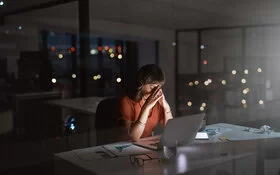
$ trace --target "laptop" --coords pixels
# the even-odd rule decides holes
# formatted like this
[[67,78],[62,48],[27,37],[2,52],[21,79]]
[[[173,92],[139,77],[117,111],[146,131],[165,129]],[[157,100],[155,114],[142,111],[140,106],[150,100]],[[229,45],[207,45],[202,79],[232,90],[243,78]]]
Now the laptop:
[[208,139],[208,135],[204,133],[198,133],[198,131],[202,123],[204,116],[205,118],[205,113],[199,113],[199,114],[184,116],[179,117],[168,120],[168,121],[163,131],[162,135],[155,136],[141,139],[137,142],[134,142],[134,144],[142,147],[154,150],[159,150],[164,146],[170,147],[174,147],[182,145],[186,145],[190,144],[196,139]]

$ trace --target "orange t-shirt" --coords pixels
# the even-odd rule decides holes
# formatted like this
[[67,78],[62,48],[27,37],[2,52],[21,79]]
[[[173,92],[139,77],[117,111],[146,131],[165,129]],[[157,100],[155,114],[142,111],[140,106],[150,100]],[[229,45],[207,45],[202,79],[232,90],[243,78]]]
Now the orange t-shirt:
[[[127,96],[125,96],[121,99],[120,104],[120,111],[124,120],[133,122],[134,123],[138,118],[141,111],[141,106],[140,102],[136,102],[131,99]],[[151,109],[150,113],[146,122],[145,128],[141,137],[141,138],[151,136],[153,131],[157,125],[164,117],[163,107],[157,102],[153,108]]]

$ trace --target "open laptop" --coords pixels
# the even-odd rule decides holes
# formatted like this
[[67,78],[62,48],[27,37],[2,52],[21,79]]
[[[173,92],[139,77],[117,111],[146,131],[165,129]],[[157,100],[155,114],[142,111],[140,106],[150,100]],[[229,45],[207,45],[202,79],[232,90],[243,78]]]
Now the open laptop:
[[208,137],[207,132],[205,136],[205,134],[198,134],[198,131],[205,115],[205,113],[201,113],[199,114],[184,116],[179,117],[168,120],[168,121],[161,136],[159,135],[157,136],[140,139],[138,142],[134,142],[134,144],[142,147],[154,150],[159,150],[163,146],[171,147],[175,147],[181,145],[187,145],[193,142],[196,138],[199,139],[207,139]]

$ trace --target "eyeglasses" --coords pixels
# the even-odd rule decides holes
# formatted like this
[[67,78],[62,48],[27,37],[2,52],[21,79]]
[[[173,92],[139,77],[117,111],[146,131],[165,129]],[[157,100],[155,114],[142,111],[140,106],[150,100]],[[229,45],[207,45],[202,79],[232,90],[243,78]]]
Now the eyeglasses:
[[129,157],[131,163],[134,164],[139,165],[137,166],[143,167],[145,162],[145,161],[154,160],[158,160],[159,162],[159,158],[156,156],[145,154],[144,155],[130,156]]

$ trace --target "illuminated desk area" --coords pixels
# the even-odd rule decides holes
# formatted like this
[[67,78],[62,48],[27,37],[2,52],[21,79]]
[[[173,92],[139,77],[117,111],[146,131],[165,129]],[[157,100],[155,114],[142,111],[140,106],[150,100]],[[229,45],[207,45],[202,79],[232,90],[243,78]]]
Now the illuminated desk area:
[[[220,173],[235,174],[265,174],[265,159],[269,157],[273,154],[274,159],[279,159],[278,154],[280,147],[280,133],[271,132],[270,134],[264,133],[255,133],[256,129],[244,127],[242,126],[221,123],[207,126],[206,129],[211,130],[219,128],[219,132],[212,136],[210,135],[210,140],[196,140],[192,145],[179,147],[177,149],[176,157],[169,159],[162,159],[164,155],[163,151],[153,151],[133,145],[129,142],[122,142],[74,150],[66,152],[55,154],[55,174],[74,174],[78,173],[87,174],[182,174],[216,174]],[[144,161],[144,165],[141,167],[130,162],[130,154],[146,155],[147,153],[152,159]],[[97,151],[105,152],[110,149],[106,158],[96,156]],[[126,145],[122,152],[112,149],[120,145]],[[268,152],[274,150],[272,154]]]

